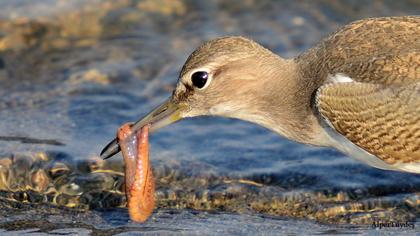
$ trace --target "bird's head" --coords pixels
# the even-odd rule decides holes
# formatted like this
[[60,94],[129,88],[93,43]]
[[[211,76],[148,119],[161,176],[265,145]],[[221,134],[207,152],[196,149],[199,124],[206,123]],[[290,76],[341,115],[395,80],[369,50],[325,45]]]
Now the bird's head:
[[[258,114],[258,108],[274,97],[270,90],[276,81],[265,77],[276,76],[273,68],[277,68],[275,64],[279,62],[280,58],[254,41],[241,37],[224,37],[207,42],[198,48],[189,56],[180,73],[177,85],[170,98],[143,118],[133,124],[132,130],[136,131],[147,124],[151,125],[150,131],[152,132],[177,121],[183,118],[207,115],[221,116],[242,119],[258,123],[262,116]],[[117,151],[118,144],[115,139],[103,151],[101,156],[105,158],[114,155]]]
[[245,110],[250,111],[258,100],[256,99],[263,82],[260,72],[264,58],[271,57],[278,57],[258,44],[248,39],[241,37],[226,37],[213,40],[204,44],[192,53],[189,57],[181,70],[178,83],[172,97],[168,102],[172,104],[177,104],[179,108],[178,113],[179,118],[200,116],[205,115],[213,115],[238,118]]

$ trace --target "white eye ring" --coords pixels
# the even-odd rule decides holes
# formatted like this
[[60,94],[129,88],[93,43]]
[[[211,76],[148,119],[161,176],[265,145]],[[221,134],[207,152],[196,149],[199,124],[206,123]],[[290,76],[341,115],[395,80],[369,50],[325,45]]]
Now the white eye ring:
[[212,77],[208,71],[209,70],[203,69],[197,69],[190,74],[191,79],[191,83],[194,87],[195,88],[202,90],[208,87],[208,86],[211,82],[211,79]]

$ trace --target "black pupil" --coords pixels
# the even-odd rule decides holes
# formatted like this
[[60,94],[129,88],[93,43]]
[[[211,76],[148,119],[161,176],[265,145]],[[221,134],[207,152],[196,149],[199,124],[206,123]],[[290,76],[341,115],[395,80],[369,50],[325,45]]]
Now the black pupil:
[[197,71],[199,72],[195,72],[192,76],[192,82],[195,87],[199,88],[203,88],[207,81],[208,77],[208,73],[203,71]]

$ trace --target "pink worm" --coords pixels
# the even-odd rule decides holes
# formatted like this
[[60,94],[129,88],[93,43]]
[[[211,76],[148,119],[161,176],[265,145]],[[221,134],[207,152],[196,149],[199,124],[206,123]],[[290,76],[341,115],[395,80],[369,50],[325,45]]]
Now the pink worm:
[[144,126],[140,131],[133,135],[129,124],[125,124],[119,129],[117,134],[121,148],[125,164],[125,182],[127,201],[130,218],[134,221],[143,222],[149,218],[153,211],[155,204],[155,196],[154,198],[155,186],[154,179],[149,158],[149,148],[148,141],[149,125]]

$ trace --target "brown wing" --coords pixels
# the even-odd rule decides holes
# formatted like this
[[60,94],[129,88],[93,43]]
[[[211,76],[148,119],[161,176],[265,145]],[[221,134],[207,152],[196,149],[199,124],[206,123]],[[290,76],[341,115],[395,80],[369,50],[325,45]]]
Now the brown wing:
[[416,16],[408,17],[390,17],[366,19],[355,22],[345,26],[322,41],[315,47],[300,56],[296,59],[301,68],[304,76],[310,78],[318,78],[321,82],[330,75],[338,73],[345,74],[357,82],[383,84],[407,84],[420,80],[420,17]]
[[373,84],[350,82],[352,83],[341,83],[324,85],[317,91],[316,100],[316,104],[320,113],[335,130],[360,147],[389,164],[413,162],[420,162],[420,83],[414,83],[406,85],[387,85]]

